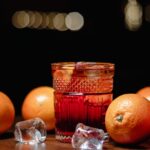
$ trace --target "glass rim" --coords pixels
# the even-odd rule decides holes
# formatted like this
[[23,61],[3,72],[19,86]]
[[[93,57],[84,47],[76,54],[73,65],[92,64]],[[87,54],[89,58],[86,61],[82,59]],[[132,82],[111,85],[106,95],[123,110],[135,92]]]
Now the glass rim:
[[115,65],[114,63],[110,62],[106,62],[90,61],[81,61],[73,62],[69,61],[71,62],[57,62],[51,63],[52,68],[55,67],[53,68],[61,67],[61,69],[74,69],[72,68],[81,69],[111,69],[109,68],[114,69]]

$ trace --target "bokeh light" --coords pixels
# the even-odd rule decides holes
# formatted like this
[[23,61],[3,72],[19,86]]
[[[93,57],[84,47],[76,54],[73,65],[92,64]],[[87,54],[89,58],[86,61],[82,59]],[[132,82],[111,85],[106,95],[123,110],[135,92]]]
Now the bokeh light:
[[33,11],[27,11],[27,12],[29,16],[29,22],[28,27],[32,27],[35,21],[35,15]]
[[82,15],[78,12],[69,12],[71,13],[67,14],[65,21],[67,28],[73,31],[75,31],[79,30],[83,27],[84,23],[84,19]]
[[128,0],[128,2],[126,6],[124,11],[125,15],[125,23],[128,29],[132,31],[135,31],[139,29],[142,24],[142,17],[143,13],[142,12],[142,8],[140,4],[135,0]]
[[44,29],[48,27],[49,22],[49,18],[47,14],[48,13],[42,12],[41,14],[42,18],[42,22],[40,26],[41,29]]
[[53,22],[53,18],[57,15],[57,12],[50,12],[48,15],[49,20],[48,29],[53,29],[51,30],[55,29]]
[[84,23],[84,19],[82,15],[78,12],[72,12],[68,13],[62,12],[46,12],[26,10],[21,10],[23,11],[18,11],[13,14],[12,19],[12,23],[14,27],[22,29],[21,28],[39,29],[44,29],[62,31],[67,31],[68,29],[73,31],[77,31],[81,29],[83,27]]
[[14,13],[12,17],[12,24],[17,28],[24,28],[28,26],[29,22],[29,16],[27,12],[23,11],[18,11]]
[[65,18],[67,14],[65,13],[59,13],[56,15],[55,16],[53,19],[53,22],[54,28],[60,31],[65,31],[69,28],[67,28],[65,22]]
[[42,15],[38,12],[37,11],[33,14],[35,14],[35,20],[32,26],[33,28],[37,28],[40,27],[41,23],[42,25]]

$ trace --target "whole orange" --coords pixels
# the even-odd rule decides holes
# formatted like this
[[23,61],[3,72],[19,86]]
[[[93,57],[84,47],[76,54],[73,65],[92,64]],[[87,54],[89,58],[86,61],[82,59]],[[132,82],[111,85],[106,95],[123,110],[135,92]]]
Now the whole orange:
[[106,112],[105,121],[106,129],[112,139],[117,142],[123,144],[131,144],[142,141],[143,140],[150,135],[150,102],[143,97],[137,94],[123,94],[114,99],[110,105],[109,106]]
[[55,123],[54,106],[54,89],[52,87],[46,86],[41,86],[33,89],[27,94],[22,105],[22,115],[25,120],[37,117],[40,117],[46,124],[47,130],[51,130],[55,128]]
[[144,87],[138,90],[137,93],[138,94],[148,99],[149,101],[150,99],[150,86],[145,86],[147,87]]
[[0,93],[0,133],[4,133],[5,132],[13,125],[15,117],[15,109],[13,104],[11,100],[5,93],[1,92]]

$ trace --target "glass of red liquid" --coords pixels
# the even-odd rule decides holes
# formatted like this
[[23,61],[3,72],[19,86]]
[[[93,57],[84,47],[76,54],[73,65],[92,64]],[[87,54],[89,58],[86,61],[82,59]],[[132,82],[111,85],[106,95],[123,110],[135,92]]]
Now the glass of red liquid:
[[55,105],[56,127],[56,139],[62,142],[71,142],[71,138],[75,130],[76,125],[79,123],[83,123],[89,126],[91,126],[96,128],[100,128],[105,130],[105,113],[108,107],[112,100],[113,96],[113,81],[115,65],[113,63],[105,62],[58,62],[51,64],[52,68],[53,84],[55,91],[54,96],[55,94]]

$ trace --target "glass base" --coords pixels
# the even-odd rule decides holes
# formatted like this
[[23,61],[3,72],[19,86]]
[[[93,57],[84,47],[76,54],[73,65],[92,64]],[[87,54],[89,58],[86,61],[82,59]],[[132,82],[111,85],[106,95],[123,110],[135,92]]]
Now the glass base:
[[56,140],[57,140],[61,142],[67,143],[71,143],[71,139],[72,139],[73,132],[68,132],[56,131],[56,135],[55,136]]

